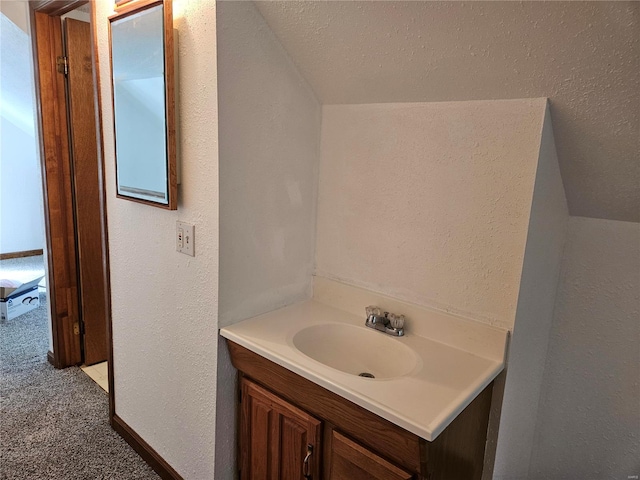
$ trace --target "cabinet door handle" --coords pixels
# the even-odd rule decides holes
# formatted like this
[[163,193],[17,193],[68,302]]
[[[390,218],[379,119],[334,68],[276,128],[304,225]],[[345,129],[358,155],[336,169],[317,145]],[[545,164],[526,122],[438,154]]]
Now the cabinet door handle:
[[309,444],[307,446],[307,450],[306,455],[303,461],[303,475],[306,480],[311,480],[312,478],[310,466],[310,460],[313,453],[313,445]]

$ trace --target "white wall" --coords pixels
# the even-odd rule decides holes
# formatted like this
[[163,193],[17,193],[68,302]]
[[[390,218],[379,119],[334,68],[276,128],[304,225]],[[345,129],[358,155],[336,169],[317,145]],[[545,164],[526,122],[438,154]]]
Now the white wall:
[[43,249],[44,241],[44,232],[41,177],[39,161],[36,148],[36,139],[7,119],[4,115],[0,115],[0,133],[1,137],[0,146],[0,253],[5,253]]
[[640,224],[578,217],[572,217],[570,221],[556,306],[554,323],[552,327],[535,434],[535,443],[530,466],[530,479],[557,479],[578,478],[589,480],[635,478],[640,472],[640,306]]
[[[24,31],[3,15],[2,20],[0,51],[1,67],[0,112],[0,253],[6,253],[44,249],[44,218],[41,173],[35,131],[35,114],[33,98],[35,90],[32,66],[31,41],[26,20],[27,3],[22,2],[8,2],[14,4],[7,13],[28,30]],[[3,12],[7,2],[3,2]]]
[[[96,23],[99,53],[110,259],[116,413],[187,480],[213,478],[214,470],[218,273],[218,180],[216,54],[216,3],[208,1],[177,1],[173,7],[183,15],[174,22],[180,33],[179,54],[179,94],[180,98],[179,127],[184,134],[180,140],[182,183],[179,188],[178,210],[173,212],[116,198],[107,17],[113,13],[113,1],[105,0],[94,3],[97,10]],[[195,224],[195,257],[186,256],[175,251],[176,219]]]
[[[220,259],[219,314],[221,327],[311,297],[315,246],[315,218],[321,118],[321,108],[312,91],[251,2],[218,2],[218,79],[220,158]],[[231,366],[225,343],[221,341],[219,350],[216,446],[216,478],[233,478],[235,471],[235,371]]]
[[218,29],[220,172],[220,325],[224,326],[310,297],[315,245],[315,212],[319,150],[321,108],[314,95],[251,2],[219,2]]
[[529,223],[529,228],[519,289],[515,323],[510,346],[496,451],[494,479],[512,480],[526,477],[534,441],[534,433],[549,339],[568,220],[568,208],[559,168],[550,113],[547,107],[543,128]]
[[317,231],[317,274],[422,305],[428,305],[506,328],[513,327],[546,100],[530,100],[323,106],[323,112]]

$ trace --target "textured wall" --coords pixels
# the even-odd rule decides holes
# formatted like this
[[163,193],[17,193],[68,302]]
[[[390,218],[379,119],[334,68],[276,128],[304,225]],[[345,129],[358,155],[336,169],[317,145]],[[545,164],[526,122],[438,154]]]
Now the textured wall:
[[590,480],[635,478],[640,472],[640,256],[640,224],[571,217],[570,222],[545,372],[529,479],[559,479],[578,478]]
[[[179,187],[178,210],[173,212],[116,198],[107,17],[113,13],[113,1],[96,1],[102,106],[110,259],[116,413],[129,425],[186,479],[213,478],[214,456],[217,336],[218,259],[218,173],[215,3],[207,1],[179,1],[174,7],[180,8],[183,16],[174,22],[180,34],[179,51],[180,109],[179,116],[182,183]],[[195,224],[195,258],[186,256],[175,251],[176,219]]]
[[550,114],[547,108],[542,135],[522,273],[520,281],[515,323],[510,346],[495,463],[494,479],[509,480],[526,477],[533,446],[539,399],[542,386],[548,346],[568,220],[568,210],[557,157]]
[[[315,246],[315,227],[320,135],[321,108],[310,88],[251,2],[219,2],[217,11],[220,187],[220,256],[219,311],[220,327],[293,303],[310,298]],[[216,478],[233,478],[235,474],[235,371],[231,365],[225,343],[221,339],[218,369],[216,444]]]
[[559,2],[441,1],[311,2],[287,0],[257,2],[259,8],[316,92],[323,104],[449,101],[548,97],[551,101],[559,160],[572,215],[577,215],[631,221],[640,221],[640,97],[640,2]]
[[510,101],[324,106],[323,111],[317,230],[317,274],[349,283],[422,305],[429,305],[507,328],[513,327],[545,107],[545,99]]
[[321,109],[311,89],[301,76],[253,4],[249,2],[220,2],[218,9],[218,62],[220,165],[220,327],[310,297],[315,245],[315,212],[319,150]]

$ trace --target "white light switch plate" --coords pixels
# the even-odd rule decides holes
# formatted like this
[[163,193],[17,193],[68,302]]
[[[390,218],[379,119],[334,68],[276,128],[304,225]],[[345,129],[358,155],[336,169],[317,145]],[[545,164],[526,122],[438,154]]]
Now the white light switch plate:
[[195,229],[194,225],[179,221],[176,221],[176,250],[187,255],[191,256],[195,256],[195,252],[194,247],[195,240],[194,233]]

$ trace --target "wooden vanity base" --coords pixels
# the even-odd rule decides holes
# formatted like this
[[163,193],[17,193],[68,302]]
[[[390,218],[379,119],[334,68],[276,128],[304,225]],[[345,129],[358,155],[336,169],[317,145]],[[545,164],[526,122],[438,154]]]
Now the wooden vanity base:
[[[318,421],[305,420],[316,426],[312,433],[297,432],[298,437],[313,445],[314,479],[338,480],[381,479],[476,480],[481,480],[492,390],[492,383],[431,443],[410,432],[235,343],[227,340],[233,365],[240,372],[239,391],[240,407],[239,464],[241,480],[269,479],[252,470],[251,453],[257,448],[262,451],[277,451],[278,456],[287,455],[297,459],[300,455],[300,446],[294,441],[296,451],[287,453],[261,444],[260,438],[272,438],[256,431],[258,410],[266,412],[275,405],[276,419],[280,419],[286,410],[286,402],[290,403],[291,411],[302,411]],[[251,396],[251,404],[259,405],[253,413],[251,406],[247,406],[247,395]],[[300,480],[302,469],[289,478]],[[272,459],[272,463],[282,463],[281,459]],[[273,438],[273,442],[281,443],[282,439]],[[290,480],[286,477],[280,476],[280,480]],[[294,417],[302,418],[299,413]]]

